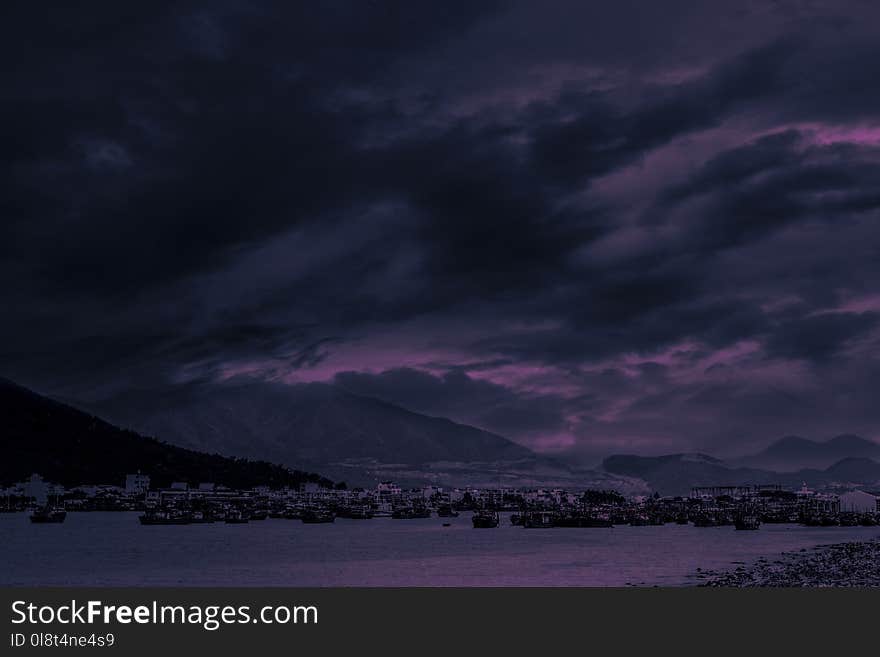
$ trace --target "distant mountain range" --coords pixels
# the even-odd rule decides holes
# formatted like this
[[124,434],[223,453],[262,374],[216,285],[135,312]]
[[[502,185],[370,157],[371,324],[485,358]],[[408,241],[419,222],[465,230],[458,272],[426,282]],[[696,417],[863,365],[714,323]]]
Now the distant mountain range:
[[0,379],[0,431],[3,452],[0,461],[0,485],[6,486],[38,473],[48,480],[68,486],[83,484],[123,484],[126,474],[142,471],[158,486],[167,486],[174,481],[184,481],[192,484],[211,482],[237,488],[249,488],[260,484],[295,487],[307,480],[330,486],[333,482],[320,476],[261,461],[249,461],[199,452],[174,446],[121,429],[79,410],[44,397],[4,379]]
[[805,483],[811,487],[820,489],[827,488],[849,489],[859,487],[880,488],[880,462],[864,457],[850,457],[844,458],[824,469],[807,468],[791,472],[780,472],[755,468],[737,467],[703,454],[673,454],[656,457],[645,457],[630,455],[615,455],[604,459],[602,468],[609,473],[639,479],[645,482],[648,488],[665,495],[687,495],[693,486],[709,486],[779,484],[787,488],[796,488]]
[[824,442],[815,441],[796,436],[788,436],[776,441],[759,453],[734,461],[736,465],[786,472],[792,472],[808,468],[826,468],[843,459],[856,457],[880,460],[880,444],[851,434],[843,434]]
[[[110,483],[139,468],[161,483],[167,480],[210,481],[236,486],[320,478],[302,470],[321,472],[324,477],[366,487],[388,478],[405,485],[556,487],[614,489],[622,493],[687,494],[692,486],[777,483],[789,487],[880,487],[880,444],[847,434],[822,443],[794,437],[783,438],[758,454],[726,462],[704,454],[676,454],[654,457],[615,455],[605,459],[600,470],[583,469],[537,453],[496,434],[446,419],[423,415],[376,399],[360,396],[327,384],[287,385],[250,382],[180,386],[161,391],[132,391],[79,411],[0,379],[0,431],[4,437],[4,459],[0,460],[0,482],[21,479],[35,471],[59,483]],[[93,416],[95,413],[131,430],[121,429]],[[159,436],[163,442],[143,436]]]
[[326,475],[356,485],[373,485],[377,480],[393,479],[404,485],[431,483],[462,486],[539,485],[614,487],[629,492],[641,485],[609,473],[578,469],[540,455],[497,434],[442,418],[426,416],[374,398],[356,395],[329,384],[286,385],[247,381],[184,386],[159,393],[152,391],[131,391],[88,408],[118,424],[194,449],[208,449],[235,456],[261,459],[318,470]]

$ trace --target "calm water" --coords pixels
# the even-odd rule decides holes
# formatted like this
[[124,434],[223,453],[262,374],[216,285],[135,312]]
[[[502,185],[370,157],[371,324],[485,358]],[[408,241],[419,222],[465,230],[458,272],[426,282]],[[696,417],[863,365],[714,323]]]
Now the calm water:
[[[697,583],[696,568],[718,569],[820,544],[878,537],[879,528],[810,528],[793,525],[765,525],[757,532],[735,531],[733,527],[699,528],[680,526],[529,530],[511,526],[506,516],[497,530],[473,530],[468,512],[456,519],[393,520],[386,518],[363,521],[339,519],[332,525],[305,525],[298,521],[272,519],[241,525],[140,526],[135,513],[70,513],[63,525],[31,525],[26,514],[0,514],[0,585],[380,586],[553,586],[684,585]],[[452,527],[441,527],[448,520]]]

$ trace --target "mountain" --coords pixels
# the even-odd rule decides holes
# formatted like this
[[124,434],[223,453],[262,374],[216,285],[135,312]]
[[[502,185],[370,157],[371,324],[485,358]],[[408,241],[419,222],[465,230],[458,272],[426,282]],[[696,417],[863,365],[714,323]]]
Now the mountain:
[[373,460],[385,463],[417,464],[442,461],[508,461],[535,458],[531,451],[498,435],[446,419],[422,415],[382,401],[349,393],[336,386],[316,383],[293,385],[248,382],[228,384],[201,384],[173,390],[159,395],[131,392],[98,406],[104,415],[116,422],[192,448],[216,450],[236,456],[265,458],[286,463]]
[[207,449],[241,457],[254,458],[315,469],[351,485],[374,485],[377,480],[392,479],[403,485],[433,484],[463,486],[496,486],[502,484],[522,486],[613,487],[632,492],[634,482],[610,474],[576,469],[538,454],[501,436],[443,418],[427,416],[372,398],[353,394],[333,385],[313,383],[291,385],[249,381],[187,385],[162,390],[130,391],[88,408],[120,424],[192,449]]
[[851,434],[844,434],[823,442],[815,441],[795,436],[787,436],[773,443],[763,451],[736,461],[738,465],[773,470],[781,472],[792,472],[803,469],[824,469],[845,458],[857,458],[880,459],[880,444]]
[[712,486],[778,484],[790,489],[799,487],[804,484],[817,489],[849,489],[861,487],[876,488],[880,482],[880,463],[871,459],[862,457],[844,458],[824,469],[807,468],[792,472],[778,472],[760,469],[733,466],[709,456],[698,454],[673,454],[656,457],[645,457],[630,455],[616,455],[606,458],[602,465],[604,470],[615,475],[641,479],[650,490],[666,495],[687,495],[693,486]]
[[656,457],[645,457],[630,455],[613,455],[603,460],[602,467],[605,471],[622,476],[636,477],[645,481],[650,489],[666,495],[687,495],[693,486],[705,486],[774,483],[778,477],[776,473],[746,468],[731,468],[721,460],[702,454],[674,454]]
[[42,396],[4,379],[0,379],[0,433],[2,437],[3,457],[0,461],[0,484],[7,485],[24,479],[33,473],[38,473],[48,480],[68,486],[83,484],[122,484],[126,474],[140,471],[150,475],[153,484],[166,487],[173,481],[186,481],[190,483],[211,482],[237,488],[249,488],[259,484],[297,486],[304,481],[313,481],[329,486],[332,482],[319,476],[260,461],[248,461],[199,452],[174,446],[121,429],[89,414]]
[[880,480],[880,463],[872,459],[863,458],[846,458],[832,465],[823,472],[829,483],[834,483],[841,486],[852,484],[857,485],[865,485],[874,488]]

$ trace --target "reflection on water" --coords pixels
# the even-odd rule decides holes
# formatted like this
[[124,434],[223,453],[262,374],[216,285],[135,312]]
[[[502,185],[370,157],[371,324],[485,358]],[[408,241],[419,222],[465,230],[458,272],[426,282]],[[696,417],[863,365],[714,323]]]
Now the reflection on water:
[[763,525],[759,531],[736,531],[733,527],[699,528],[678,525],[576,529],[526,529],[510,526],[506,516],[498,529],[473,529],[467,512],[458,518],[407,520],[336,520],[334,524],[310,525],[290,520],[268,520],[241,525],[217,524],[142,527],[133,513],[71,513],[62,525],[32,525],[25,514],[0,514],[0,585],[69,585],[320,586],[559,586],[682,585],[698,583],[696,569],[717,569],[819,544],[878,537],[878,528],[811,528],[794,525]]

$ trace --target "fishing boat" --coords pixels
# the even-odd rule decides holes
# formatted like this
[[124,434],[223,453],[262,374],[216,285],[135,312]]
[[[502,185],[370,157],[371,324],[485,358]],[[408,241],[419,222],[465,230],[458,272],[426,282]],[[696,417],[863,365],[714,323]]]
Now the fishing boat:
[[716,527],[720,525],[715,514],[707,513],[701,513],[694,516],[692,520],[694,527]]
[[197,511],[190,514],[189,519],[189,524],[209,524],[215,522],[215,518],[213,516],[210,512]]
[[35,508],[30,517],[31,523],[44,524],[59,524],[65,521],[67,513],[64,509],[47,505]]
[[552,528],[556,526],[556,518],[553,513],[545,511],[536,511],[524,514],[522,526],[525,528]]
[[139,516],[139,521],[141,525],[149,526],[166,525],[183,525],[190,524],[191,520],[190,516],[182,512],[173,511],[164,509],[152,509]]
[[430,512],[427,508],[413,507],[397,507],[392,512],[391,517],[394,519],[421,519],[430,517]]
[[497,528],[500,520],[498,512],[485,509],[474,511],[472,519],[473,527],[476,528]]
[[338,509],[337,513],[337,517],[349,519],[360,520],[372,519],[374,517],[374,513],[372,509],[369,505],[364,505],[360,506],[348,506]]
[[744,513],[737,515],[735,521],[735,530],[756,530],[760,528],[760,520],[757,514],[751,513]]
[[437,513],[438,517],[459,517],[459,512],[453,509],[451,505],[446,504],[437,506]]
[[648,516],[645,514],[636,514],[631,517],[629,524],[631,526],[646,526],[650,524]]
[[335,514],[331,511],[324,509],[306,509],[301,516],[301,522],[308,524],[318,524],[333,523],[335,519]]
[[608,517],[589,514],[580,518],[580,527],[597,528],[608,528],[613,527],[613,521]]
[[225,514],[224,521],[227,524],[244,524],[249,522],[249,514],[248,514],[240,510],[234,509],[229,511]]
[[860,519],[858,515],[854,513],[845,512],[840,514],[839,518],[839,522],[840,526],[847,527],[852,527],[860,525]]

